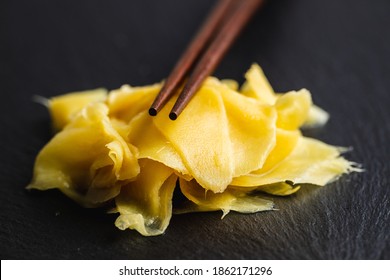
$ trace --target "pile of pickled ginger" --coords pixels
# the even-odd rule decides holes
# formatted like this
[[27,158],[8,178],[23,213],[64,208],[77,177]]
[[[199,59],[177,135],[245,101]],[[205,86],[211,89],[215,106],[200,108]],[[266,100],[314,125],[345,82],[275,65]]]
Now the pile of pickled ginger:
[[[329,114],[313,104],[310,92],[305,89],[276,94],[258,65],[254,64],[245,75],[246,80],[241,87],[234,80],[220,80],[214,77],[207,78],[197,93],[176,121],[172,121],[167,117],[175,99],[171,100],[156,117],[149,116],[148,109],[161,88],[161,83],[140,87],[125,85],[118,89],[110,91],[100,89],[66,94],[46,100],[51,116],[55,135],[42,149],[36,159],[32,181],[28,188],[42,190],[57,189],[86,208],[115,205],[112,211],[119,214],[114,224],[120,229],[134,229],[146,236],[162,234],[166,230],[173,212],[213,211],[222,210],[223,216],[232,211],[251,213],[273,209],[274,203],[261,197],[261,192],[281,196],[290,195],[298,191],[301,184],[324,185],[345,173],[358,170],[355,164],[341,157],[342,149],[302,136],[300,128],[320,126],[326,123]],[[175,188],[179,188],[186,200],[180,209],[172,209],[172,199]]]

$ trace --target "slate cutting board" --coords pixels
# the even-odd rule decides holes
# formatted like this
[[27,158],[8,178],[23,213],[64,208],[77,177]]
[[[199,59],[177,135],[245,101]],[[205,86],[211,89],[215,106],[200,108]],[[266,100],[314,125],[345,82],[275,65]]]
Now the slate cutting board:
[[327,127],[306,134],[335,145],[353,147],[347,158],[363,164],[366,172],[352,174],[322,188],[306,188],[290,198],[273,198],[279,210],[251,215],[232,213],[221,220],[221,213],[203,213],[174,216],[165,235],[146,238],[133,231],[118,231],[114,225],[115,215],[106,215],[103,210],[83,209],[56,191],[28,192],[23,188],[29,183],[34,159],[39,150],[51,138],[49,117],[45,108],[31,100],[34,95],[48,97],[71,91],[102,87],[113,89],[125,83],[143,85],[162,80],[166,76],[214,2],[205,0],[125,1],[26,1],[3,0],[0,4],[0,91],[1,97],[0,180],[0,255],[3,259],[388,259],[390,255],[389,239],[390,69],[390,2],[386,0],[367,1],[361,0],[324,1],[320,0],[271,0],[251,23],[230,51],[214,75],[243,81],[243,74],[253,61],[259,63],[278,92],[305,87],[311,90],[315,102],[332,114]]

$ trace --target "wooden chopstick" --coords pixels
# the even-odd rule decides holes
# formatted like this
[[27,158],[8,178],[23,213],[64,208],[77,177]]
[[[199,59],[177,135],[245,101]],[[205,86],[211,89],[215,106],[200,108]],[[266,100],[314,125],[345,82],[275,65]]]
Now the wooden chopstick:
[[179,96],[174,106],[169,115],[170,119],[175,120],[185,107],[199,88],[204,80],[208,76],[213,72],[220,61],[241,30],[263,1],[261,0],[241,0],[239,4],[216,36],[214,41],[212,41],[209,47],[196,65],[183,90]]
[[220,0],[208,17],[203,25],[175,66],[149,110],[149,114],[153,116],[157,114],[179,87],[190,70],[193,64],[207,44],[216,30],[220,26],[223,19],[236,0]]
[[[169,115],[170,119],[175,120],[185,107],[199,88],[206,77],[212,73],[241,30],[264,0],[220,0],[217,5],[183,55],[168,78],[162,89],[149,110],[149,114],[153,116],[157,114],[175,92],[181,84],[191,68],[194,68],[188,79],[187,83],[184,87]],[[196,58],[199,61],[195,64]],[[199,55],[203,52],[203,56]]]

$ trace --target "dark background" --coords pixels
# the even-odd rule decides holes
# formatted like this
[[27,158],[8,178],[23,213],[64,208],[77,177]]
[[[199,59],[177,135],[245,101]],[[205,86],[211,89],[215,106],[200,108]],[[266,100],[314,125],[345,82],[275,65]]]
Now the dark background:
[[363,164],[366,171],[345,176],[338,181],[321,188],[306,188],[290,198],[273,198],[280,210],[249,215],[231,213],[220,221],[221,213],[202,213],[174,216],[165,234],[157,237],[144,237],[133,231],[120,231],[114,225],[115,215],[108,215],[102,210],[83,209],[57,191],[29,192],[24,189],[31,179],[34,158],[51,136],[49,116],[44,107],[32,101],[34,95],[48,97],[71,91],[100,87],[117,88],[123,84],[142,85],[153,83],[164,79],[215,1],[203,0],[127,1],[123,0],[103,1],[29,1],[0,0],[0,91],[1,97],[0,180],[0,255],[2,259],[293,259],[390,259],[389,197],[390,81],[390,0],[341,0],[337,1],[311,0],[271,0],[250,24],[222,62],[215,74],[218,78],[232,78],[242,81],[244,73],[253,61],[260,64],[276,90],[280,92],[305,87],[311,90],[315,102],[332,114],[327,127],[305,133],[335,145],[353,147],[347,158]]

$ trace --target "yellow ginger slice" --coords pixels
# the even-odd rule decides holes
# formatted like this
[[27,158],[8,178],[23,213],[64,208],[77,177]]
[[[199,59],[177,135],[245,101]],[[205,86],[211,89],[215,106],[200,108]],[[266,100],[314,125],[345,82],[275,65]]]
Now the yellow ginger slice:
[[192,176],[206,189],[216,192],[223,192],[232,179],[233,175],[232,154],[227,119],[224,105],[220,93],[211,87],[203,86],[196,94],[177,120],[172,121],[167,117],[172,107],[175,100],[171,99],[156,117],[153,118],[154,124],[165,137],[172,145],[181,157],[185,166]]
[[133,118],[129,124],[128,140],[130,143],[138,148],[139,154],[138,159],[148,158],[157,161],[175,170],[181,175],[191,177],[180,156],[170,143],[155,126],[152,120],[153,117],[149,116],[148,111],[143,111]]
[[94,90],[89,90],[77,92],[73,92],[62,95],[49,99],[47,103],[51,115],[52,123],[54,130],[57,131],[61,130],[66,124],[70,122],[73,117],[87,105],[94,102],[100,102],[105,100],[107,96],[107,90],[103,88],[99,88]]
[[[283,111],[283,118],[285,121],[278,120],[278,128],[286,128],[282,126],[292,126],[297,127],[298,122],[300,127],[303,123],[303,128],[313,128],[325,125],[329,118],[329,114],[319,107],[315,105],[311,104],[311,99],[309,100],[303,96],[300,97],[296,105],[300,105],[302,107],[291,108],[291,111],[301,109],[302,111],[299,118],[296,119],[290,124],[288,120],[288,111],[289,107],[285,105],[292,105],[290,100],[286,100],[287,98],[282,96],[290,93],[282,94],[276,94],[273,89],[260,66],[257,64],[253,64],[250,69],[246,72],[245,76],[246,80],[241,89],[242,94],[255,99],[264,104],[272,105],[276,103],[279,98],[283,97],[277,106],[279,111]],[[234,83],[227,80],[226,85],[234,87]],[[305,89],[298,91],[301,95],[305,92],[310,93]],[[309,111],[307,113],[307,107],[310,107]],[[291,96],[287,97],[291,99]]]
[[241,93],[246,96],[254,98],[263,104],[269,105],[273,105],[276,101],[277,97],[275,94],[273,89],[265,75],[263,71],[258,64],[253,64],[250,68],[245,75],[246,81],[243,85],[241,89]]
[[320,127],[324,126],[327,122],[329,118],[329,114],[325,111],[319,107],[313,104],[310,108],[307,118],[304,123],[303,122],[302,128],[307,129]]
[[130,180],[134,180],[139,172],[139,168],[135,148],[124,140],[113,127],[107,115],[109,110],[104,103],[95,103],[84,108],[63,130],[56,134],[46,146],[40,151],[35,163],[33,181],[28,187],[43,190],[57,188],[84,206],[93,207],[111,199],[118,194],[122,185]]
[[289,130],[293,130],[297,129],[305,122],[308,117],[310,108],[312,104],[311,97],[310,93],[305,89],[303,89],[297,92],[293,91],[289,92],[282,95],[277,99],[275,106],[278,114],[277,123],[276,122],[277,127]]
[[239,85],[237,81],[230,79],[224,79],[219,81],[221,82],[221,83],[226,86],[230,89],[236,91],[240,90],[239,89]]
[[286,158],[295,148],[298,141],[301,136],[300,130],[286,130],[277,128],[276,133],[276,144],[268,156],[262,168],[261,168],[250,173],[257,174],[261,174],[266,172],[274,167]]
[[274,205],[273,202],[249,193],[248,189],[244,189],[229,187],[222,193],[215,193],[206,190],[199,185],[195,180],[187,181],[183,179],[180,179],[180,188],[183,194],[188,198],[190,202],[186,202],[183,208],[178,209],[175,213],[181,213],[211,211],[223,210],[223,217],[231,211],[234,211],[242,213],[253,213],[261,211],[272,210]]
[[131,229],[135,229],[143,235],[148,236],[158,235],[164,233],[169,223],[172,213],[172,198],[175,185],[177,180],[177,176],[173,174],[173,170],[158,162],[147,159],[140,160],[141,171],[136,181],[129,183],[122,187],[120,194],[116,197],[116,211],[121,215],[116,219],[115,224],[120,230]]
[[239,177],[233,179],[232,185],[249,187],[265,185],[281,182],[290,181],[296,184],[306,183],[310,184],[314,184],[322,186],[336,179],[342,174],[358,170],[353,164],[340,156],[340,149],[336,147],[328,145],[320,141],[313,139],[304,137],[300,137],[296,146],[291,154],[270,170],[263,173],[259,172],[253,173]]
[[107,103],[110,111],[109,110],[110,117],[116,118],[128,122],[139,113],[149,108],[161,88],[161,84],[155,84],[147,86],[139,87],[132,87],[128,85],[124,85],[120,88],[116,90],[112,90],[109,94],[107,99]]
[[280,182],[272,184],[266,185],[262,185],[255,188],[255,190],[259,191],[278,196],[287,196],[292,194],[296,192],[300,189],[300,185],[293,185],[292,182],[286,181],[288,182]]
[[260,104],[256,101],[231,90],[220,87],[219,91],[222,96],[226,111],[228,121],[229,137],[232,147],[232,156],[234,170],[233,177],[237,177],[258,169],[262,167],[275,144],[276,130],[275,124],[276,118],[276,113],[274,108],[270,106],[265,106]]

